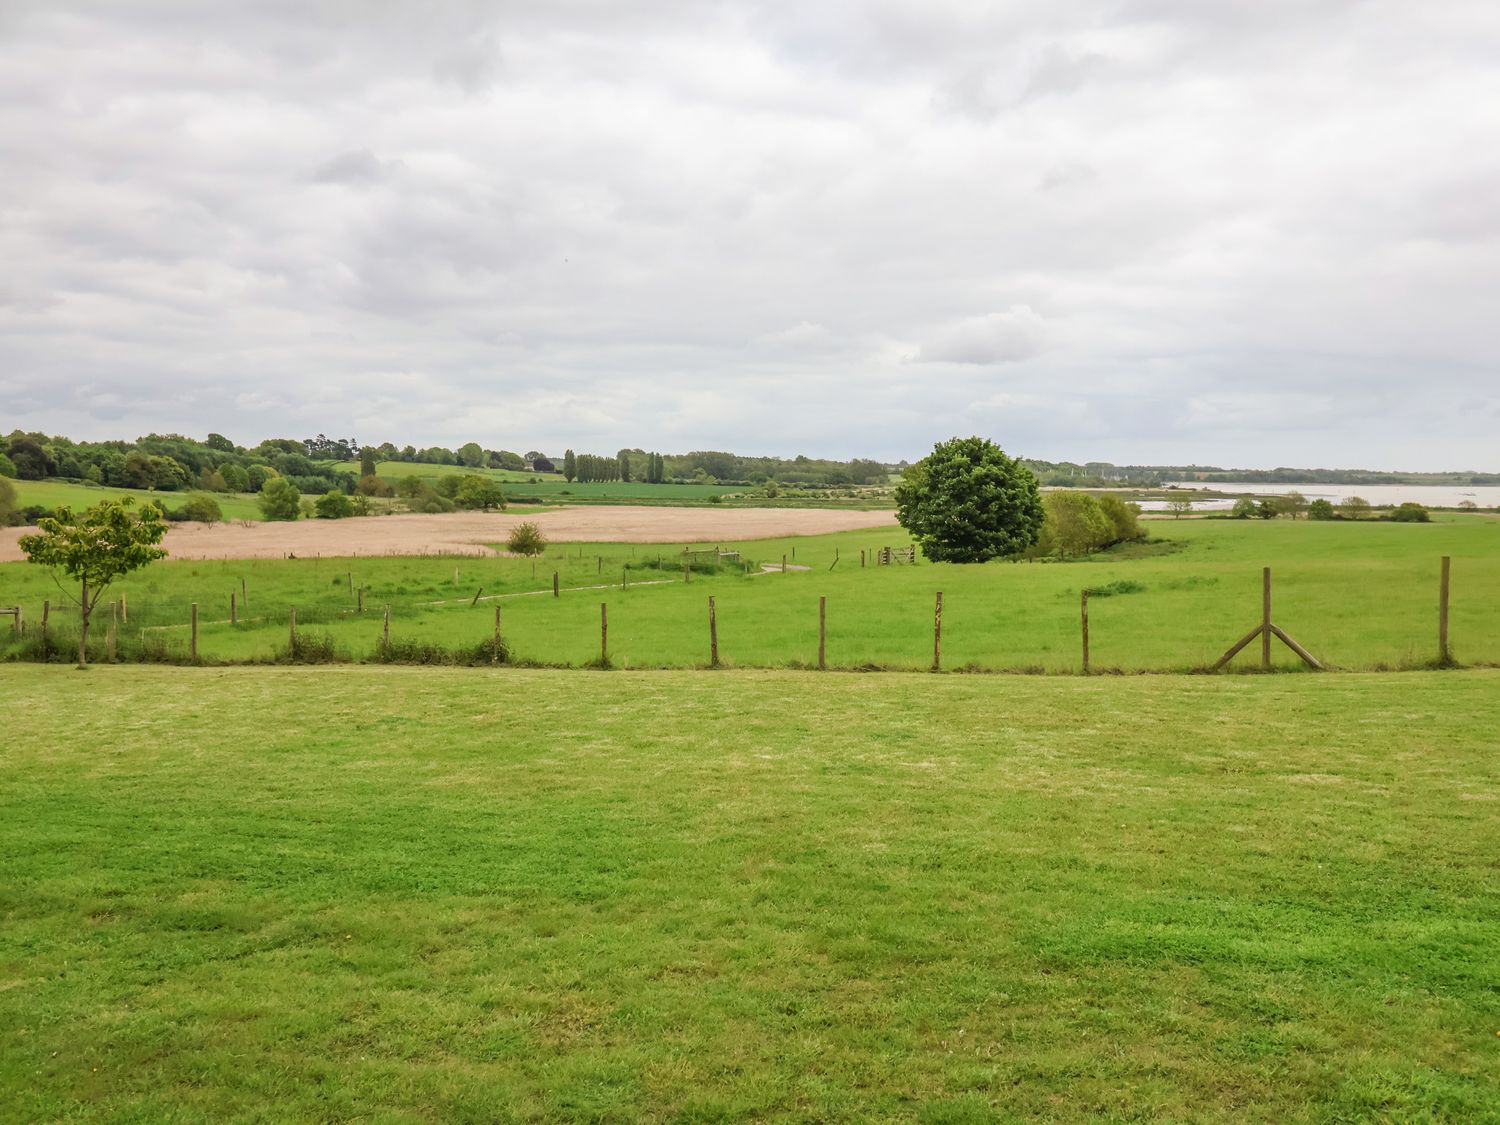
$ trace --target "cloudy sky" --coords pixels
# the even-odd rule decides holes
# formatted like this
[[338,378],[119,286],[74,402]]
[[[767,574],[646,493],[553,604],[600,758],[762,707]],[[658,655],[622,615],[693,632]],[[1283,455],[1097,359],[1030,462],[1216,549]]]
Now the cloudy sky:
[[610,451],[622,446],[916,458],[940,437],[978,432],[1025,456],[1135,462],[1500,469],[1500,12],[1491,0],[1179,0],[714,2],[710,0],[263,0],[235,5],[186,0],[0,0],[0,424],[94,438],[218,430],[242,442],[323,432],[377,441]]

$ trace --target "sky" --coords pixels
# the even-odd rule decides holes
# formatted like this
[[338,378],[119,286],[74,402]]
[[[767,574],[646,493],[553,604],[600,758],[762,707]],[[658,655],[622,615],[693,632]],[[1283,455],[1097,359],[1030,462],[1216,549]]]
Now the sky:
[[1500,470],[1500,9],[1490,0],[1173,0],[716,2],[712,0],[266,0],[234,5],[187,0],[0,0],[0,431],[18,427],[90,439],[218,431],[240,442],[313,435],[524,450],[729,449],[740,453],[914,459],[948,436],[980,433],[1018,456],[1127,463]]

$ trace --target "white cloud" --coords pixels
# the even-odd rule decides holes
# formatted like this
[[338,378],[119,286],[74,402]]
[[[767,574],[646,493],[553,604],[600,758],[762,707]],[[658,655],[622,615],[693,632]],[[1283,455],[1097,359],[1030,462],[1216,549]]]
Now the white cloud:
[[95,438],[164,429],[257,438],[273,431],[513,448],[675,446],[902,457],[982,423],[1007,447],[1042,456],[1267,464],[1316,462],[1493,467],[1493,410],[1457,406],[1491,401],[1500,288],[1493,111],[1500,102],[1500,19],[1492,5],[1298,0],[1090,0],[1055,6],[972,0],[832,0],[825,4],[463,0],[224,5],[14,0],[0,6],[0,263],[0,377],[12,424]]

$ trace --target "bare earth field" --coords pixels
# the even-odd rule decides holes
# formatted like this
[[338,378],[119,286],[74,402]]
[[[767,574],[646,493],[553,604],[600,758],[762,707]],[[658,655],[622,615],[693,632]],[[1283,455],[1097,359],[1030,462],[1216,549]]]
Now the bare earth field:
[[[529,520],[541,526],[549,540],[637,543],[730,541],[819,534],[896,525],[895,512],[797,509],[725,509],[612,506],[569,508],[528,515],[470,512],[435,515],[403,514],[334,520],[173,526],[164,542],[171,557],[218,559],[280,558],[289,553],[301,556],[452,554],[485,554],[488,544],[500,543],[517,524]],[[34,528],[0,529],[0,562],[24,560],[16,541]]]

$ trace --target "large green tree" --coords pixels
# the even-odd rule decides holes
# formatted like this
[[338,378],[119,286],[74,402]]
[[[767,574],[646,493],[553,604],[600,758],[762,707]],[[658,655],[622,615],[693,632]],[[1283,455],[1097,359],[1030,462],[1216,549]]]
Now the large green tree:
[[167,552],[158,546],[167,529],[161,508],[149,503],[137,513],[131,511],[132,499],[107,500],[75,516],[68,508],[59,509],[55,516],[39,520],[39,534],[20,537],[19,544],[31,562],[62,573],[79,583],[80,631],[78,658],[80,667],[87,664],[87,642],[92,612],[113,580],[165,556]]
[[564,461],[564,475],[567,481],[571,483],[578,475],[576,455],[572,449],[565,450]]
[[932,561],[968,563],[1018,555],[1037,541],[1045,515],[1036,478],[1022,463],[1009,457],[991,441],[971,436],[937,443],[930,455],[909,467],[895,491],[898,518]]

